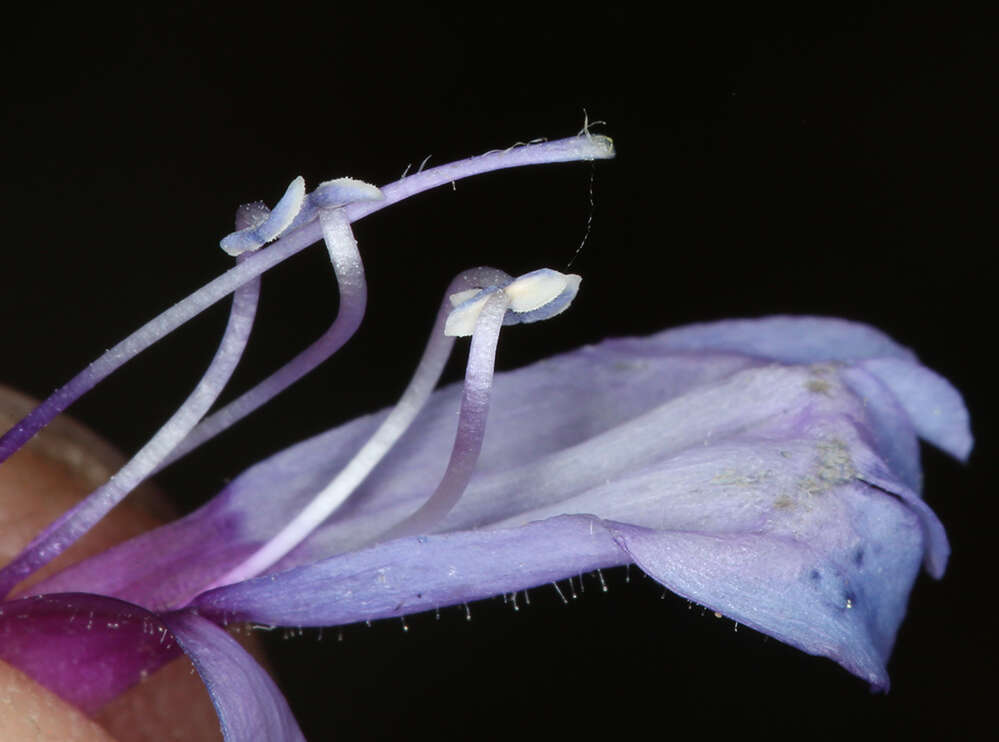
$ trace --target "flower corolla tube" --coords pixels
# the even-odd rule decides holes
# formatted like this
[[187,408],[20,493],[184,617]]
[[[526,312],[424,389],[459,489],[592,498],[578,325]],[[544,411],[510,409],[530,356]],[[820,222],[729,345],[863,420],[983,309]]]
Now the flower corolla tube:
[[[613,157],[611,140],[586,131],[569,139],[525,145],[422,171],[380,188],[347,177],[323,183],[309,194],[298,177],[273,210],[258,202],[239,207],[235,231],[220,242],[237,265],[139,330],[85,369],[0,439],[0,459],[9,456],[61,411],[127,360],[225,295],[234,294],[229,323],[207,372],[185,403],[118,474],[36,536],[0,573],[0,656],[89,714],[182,652],[190,657],[209,690],[226,740],[298,740],[301,733],[279,689],[223,627],[236,622],[295,627],[336,625],[403,615],[519,591],[603,568],[632,563],[673,592],[812,654],[829,657],[879,690],[888,688],[886,665],[919,565],[941,577],[950,551],[943,526],[921,496],[919,437],[963,460],[972,447],[968,416],[958,391],[903,347],[872,327],[832,318],[779,316],[687,326],[643,338],[609,340],[494,376],[493,360],[502,326],[543,320],[565,311],[580,287],[580,277],[543,268],[516,278],[492,268],[474,268],[456,277],[445,292],[424,356],[398,404],[311,438],[250,467],[199,510],[24,587],[24,580],[65,550],[142,481],[249,413],[343,346],[361,322],[368,294],[362,265],[351,222],[420,191],[500,167]],[[319,238],[325,240],[339,287],[341,308],[331,326],[313,345],[251,390],[211,415],[207,414],[238,361],[253,322],[261,273]],[[456,336],[471,336],[465,382],[434,391]]]

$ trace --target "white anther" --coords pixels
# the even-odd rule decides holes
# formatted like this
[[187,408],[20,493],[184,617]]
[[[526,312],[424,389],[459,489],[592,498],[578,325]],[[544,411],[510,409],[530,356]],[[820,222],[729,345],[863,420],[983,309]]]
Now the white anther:
[[496,291],[503,291],[510,302],[504,324],[531,323],[557,315],[567,308],[578,291],[581,279],[579,275],[562,273],[549,269],[540,269],[517,278],[504,285],[481,290],[467,290],[452,294],[449,298],[453,308],[445,324],[445,335],[457,337],[470,336],[475,328],[476,321],[490,295]]
[[[493,288],[488,290],[472,290],[472,297],[465,300],[453,309],[446,319],[444,330],[444,335],[454,337],[466,337],[472,335],[479,315],[492,294],[500,289]],[[467,290],[451,296],[452,303],[455,296],[469,293]]]
[[298,176],[293,180],[280,200],[275,206],[267,220],[258,230],[260,236],[265,243],[277,238],[292,222],[302,209],[305,199],[305,182],[303,176]]
[[563,290],[549,302],[534,310],[517,313],[509,313],[508,317],[512,322],[529,323],[541,321],[558,315],[567,309],[577,294],[581,281],[581,276],[574,274],[565,274],[566,284]]
[[305,199],[305,185],[303,176],[298,176],[291,183],[273,211],[266,213],[259,207],[267,208],[258,202],[246,206],[255,207],[254,212],[248,218],[255,221],[259,216],[266,216],[262,221],[227,235],[220,242],[220,246],[228,255],[236,256],[245,252],[256,250],[276,238],[291,224],[302,209]]
[[526,274],[517,278],[503,289],[510,300],[510,310],[519,313],[532,311],[544,306],[552,301],[562,294],[568,283],[568,276],[557,271],[549,269],[541,269]]
[[354,178],[343,177],[321,183],[310,195],[311,204],[317,208],[330,208],[358,201],[372,201],[384,199],[384,194],[377,186]]
[[452,307],[456,307],[481,293],[482,289],[469,289],[452,294],[448,297]]
[[242,206],[238,216],[246,225],[222,239],[220,245],[224,251],[233,256],[249,251],[253,251],[316,218],[319,210],[337,208],[356,201],[374,201],[384,199],[384,195],[378,187],[360,180],[346,177],[323,182],[310,194],[306,195],[304,178],[300,176],[293,180],[273,211],[268,211],[265,205],[259,202]]
[[231,256],[237,256],[245,252],[252,251],[259,249],[263,244],[255,235],[256,226],[231,233],[222,239],[219,244],[222,250]]

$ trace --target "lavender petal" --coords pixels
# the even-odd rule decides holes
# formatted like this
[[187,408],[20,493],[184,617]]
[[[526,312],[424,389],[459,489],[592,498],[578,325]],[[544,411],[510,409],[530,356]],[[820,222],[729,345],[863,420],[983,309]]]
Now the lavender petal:
[[169,627],[177,642],[190,657],[207,688],[217,711],[225,742],[243,742],[247,740],[266,740],[270,742],[306,742],[284,697],[269,676],[243,648],[222,629],[204,618],[190,613],[178,612],[164,616],[163,621]]
[[916,362],[915,354],[880,331],[868,325],[830,317],[798,316],[778,316],[753,319],[739,319],[689,325],[665,331],[649,338],[660,348],[672,350],[735,352],[787,363],[809,363],[834,361],[847,362],[886,357]]
[[402,538],[312,564],[215,589],[198,596],[193,605],[199,613],[220,622],[249,621],[273,625],[324,626],[403,615],[466,602],[541,585],[598,568],[620,565],[629,561],[602,524],[589,516],[561,516],[513,529],[462,532]]

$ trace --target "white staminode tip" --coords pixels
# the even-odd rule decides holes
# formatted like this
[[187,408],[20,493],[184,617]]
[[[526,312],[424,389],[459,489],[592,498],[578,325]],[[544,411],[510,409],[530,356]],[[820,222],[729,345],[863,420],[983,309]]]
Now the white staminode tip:
[[[504,286],[480,290],[471,290],[459,292],[449,297],[454,308],[446,320],[444,331],[445,335],[457,337],[469,336],[473,333],[478,316],[493,292],[503,290],[510,301],[508,317],[515,323],[522,321],[532,322],[554,316],[565,310],[578,290],[581,278],[574,274],[565,274],[549,269],[540,269],[517,278]],[[551,307],[551,312],[546,311],[545,307]]]
[[584,132],[579,138],[581,145],[580,153],[585,160],[601,159],[613,159],[616,155],[613,140],[605,135],[594,135]]

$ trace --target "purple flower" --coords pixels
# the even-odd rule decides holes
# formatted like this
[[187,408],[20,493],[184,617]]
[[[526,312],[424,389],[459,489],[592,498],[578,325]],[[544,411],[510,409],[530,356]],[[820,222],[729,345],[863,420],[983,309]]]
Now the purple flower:
[[[239,256],[237,267],[129,338],[61,390],[0,441],[5,456],[122,362],[223,295],[236,291],[229,326],[206,377],[181,409],[118,476],[43,532],[0,576],[9,599],[0,606],[0,656],[89,712],[183,651],[190,656],[212,694],[227,740],[302,738],[281,693],[223,627],[233,622],[289,626],[325,626],[392,617],[519,591],[601,568],[633,563],[674,592],[813,654],[830,657],[880,690],[889,685],[885,667],[919,565],[940,578],[949,552],[944,528],[921,498],[918,437],[963,460],[973,444],[960,394],[907,350],[873,328],[832,318],[776,317],[687,326],[646,338],[610,340],[493,377],[492,362],[501,325],[549,318],[567,308],[579,285],[578,277],[542,270],[514,279],[493,269],[473,269],[451,282],[421,365],[396,409],[361,417],[250,467],[199,511],[92,557],[18,594],[16,584],[63,550],[142,480],[251,411],[344,344],[362,317],[367,291],[349,222],[417,191],[494,167],[613,155],[607,139],[583,136],[510,150],[418,173],[381,190],[352,179],[331,180],[309,195],[298,178],[272,212],[259,203],[242,208],[224,249]],[[199,423],[233,370],[252,324],[259,273],[320,236],[326,241],[341,288],[341,313],[321,340],[245,396]],[[465,382],[432,393],[455,335],[472,335]]]

